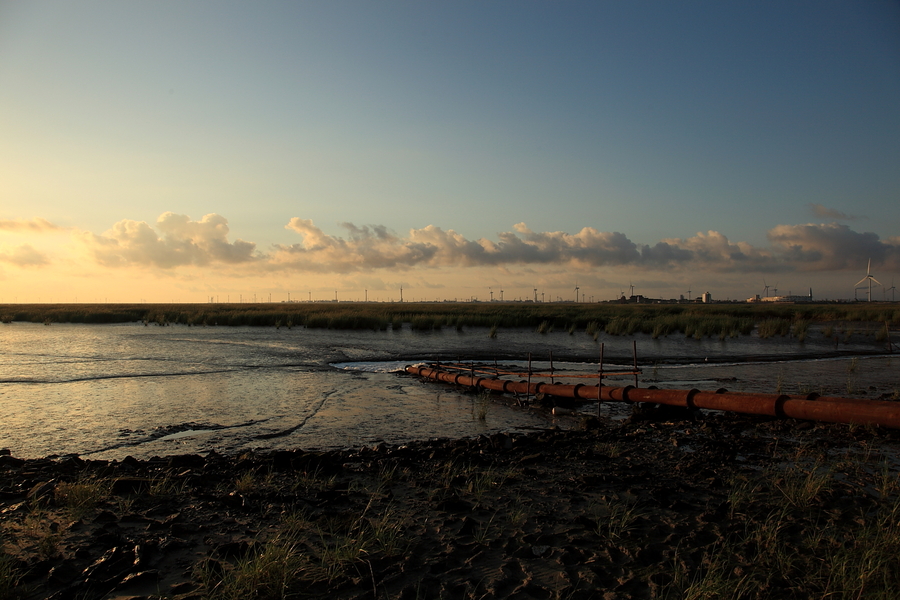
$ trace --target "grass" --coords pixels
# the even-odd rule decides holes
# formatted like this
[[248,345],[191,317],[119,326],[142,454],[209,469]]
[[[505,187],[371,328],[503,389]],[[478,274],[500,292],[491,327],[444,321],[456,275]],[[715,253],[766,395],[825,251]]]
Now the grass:
[[341,514],[311,516],[304,510],[289,511],[283,516],[280,523],[266,540],[255,543],[246,554],[231,561],[207,560],[200,565],[195,574],[204,588],[204,597],[217,600],[236,600],[240,598],[270,598],[277,599],[306,597],[308,585],[329,584],[338,579],[365,572],[365,562],[378,557],[395,557],[405,552],[409,544],[406,534],[407,520],[396,512],[391,505],[376,510],[375,503],[376,495],[372,495],[367,505],[360,511]]
[[614,541],[620,539],[633,531],[637,523],[644,515],[644,510],[636,503],[630,500],[624,500],[615,497],[611,498],[603,498],[598,502],[592,503],[589,507],[588,512],[596,521],[595,532],[602,537]]
[[[663,586],[659,597],[669,599],[797,597],[830,599],[895,598],[900,581],[897,557],[900,552],[900,477],[886,457],[878,464],[871,448],[866,448],[861,455],[814,459],[799,451],[793,456],[783,457],[787,462],[750,475],[740,474],[732,478],[727,498],[728,524],[723,536],[715,543],[701,548],[699,560],[692,560],[683,548],[670,565],[671,579]],[[853,504],[835,503],[832,498],[858,498]],[[836,472],[844,473],[840,480],[833,477]]]
[[331,489],[335,486],[336,478],[334,475],[325,473],[320,463],[311,468],[313,469],[297,473],[296,478],[293,484],[293,493],[315,491],[319,491]]
[[811,501],[828,488],[830,484],[832,475],[831,470],[817,461],[807,470],[795,464],[788,467],[775,481],[775,486],[784,496],[789,505],[795,508],[801,508],[807,506]]
[[151,480],[148,492],[151,497],[165,499],[185,493],[187,486],[187,482],[179,479],[171,472],[166,472],[160,476],[156,477]]
[[296,541],[291,536],[279,535],[274,539],[251,549],[247,556],[240,558],[233,563],[222,563],[218,561],[209,560],[201,564],[197,571],[197,575],[207,592],[205,596],[211,600],[239,600],[247,598],[283,599],[294,596],[292,589],[298,576],[304,568],[303,554],[299,551]]
[[473,403],[473,414],[477,420],[484,422],[486,419],[491,402],[491,395],[489,390],[480,390],[477,394]]
[[90,513],[102,500],[108,497],[110,489],[110,485],[108,481],[90,477],[80,477],[73,483],[62,482],[57,485],[54,492],[57,503],[61,504],[67,507],[73,519],[78,520]]
[[46,560],[56,557],[59,553],[59,545],[61,541],[61,536],[58,531],[58,525],[50,519],[50,515],[43,502],[31,502],[28,507],[28,512],[24,519],[24,528],[28,535],[34,542],[39,557]]
[[15,596],[15,591],[18,585],[21,575],[16,567],[12,558],[8,556],[0,551],[0,600],[12,600]]
[[595,444],[593,449],[598,453],[612,458],[617,458],[622,455],[623,448],[623,444],[617,441],[615,442],[599,442]]
[[900,324],[900,310],[889,306],[870,307],[857,304],[802,304],[790,305],[712,304],[706,305],[646,304],[642,305],[542,303],[331,303],[120,304],[14,304],[0,305],[3,322],[68,323],[140,323],[151,325],[295,327],[384,331],[399,331],[406,322],[413,331],[438,331],[447,326],[462,331],[464,327],[502,328],[525,327],[548,333],[555,328],[570,331],[583,328],[596,339],[602,330],[611,335],[632,335],[638,332],[658,337],[680,332],[690,338],[717,337],[721,339],[758,332],[761,338],[792,334],[802,340],[811,324],[823,322],[825,337],[831,337],[834,322],[848,324],[851,334],[855,324]]

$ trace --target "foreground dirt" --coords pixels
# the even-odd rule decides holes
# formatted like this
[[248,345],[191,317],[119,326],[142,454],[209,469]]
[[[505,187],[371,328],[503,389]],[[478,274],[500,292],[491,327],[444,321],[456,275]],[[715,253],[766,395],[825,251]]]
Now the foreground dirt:
[[699,416],[688,413],[651,413],[622,422],[586,422],[587,430],[502,434],[464,440],[441,440],[322,453],[297,450],[235,457],[187,455],[146,460],[87,461],[71,456],[29,460],[0,455],[0,574],[0,598],[91,598],[322,597],[346,599],[383,598],[639,598],[752,597],[760,598],[869,597],[880,589],[900,589],[900,562],[874,562],[858,594],[835,575],[839,559],[872,542],[873,530],[898,527],[897,432],[725,415]]

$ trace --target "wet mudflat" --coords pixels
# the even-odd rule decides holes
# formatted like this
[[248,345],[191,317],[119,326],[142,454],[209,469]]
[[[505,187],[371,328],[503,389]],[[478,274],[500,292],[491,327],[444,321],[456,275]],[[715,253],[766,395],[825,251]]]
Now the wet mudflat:
[[[784,337],[762,339],[756,334],[731,338],[644,335],[618,336],[559,330],[544,334],[531,329],[502,329],[493,339],[485,328],[423,332],[404,326],[395,331],[345,331],[297,328],[146,326],[139,324],[94,325],[55,323],[51,326],[18,322],[0,325],[0,415],[0,447],[27,458],[74,453],[92,459],[148,458],[177,454],[216,452],[231,455],[249,450],[332,449],[384,442],[396,444],[439,437],[464,437],[549,424],[546,420],[520,411],[492,410],[484,420],[473,418],[472,396],[385,372],[418,361],[443,360],[513,361],[523,368],[530,353],[537,369],[546,368],[551,354],[556,364],[595,373],[602,346],[606,370],[630,370],[635,346],[642,374],[640,384],[667,388],[795,393],[878,398],[900,394],[896,362],[872,333],[844,331],[837,347],[822,330],[811,328],[805,341]],[[626,378],[607,382],[613,386],[634,383]]]
[[5,582],[21,598],[439,598],[888,598],[900,587],[899,432],[722,414],[643,411],[624,421],[585,419],[585,429],[486,434],[469,439],[420,441],[322,452],[297,449],[239,454],[178,455],[147,460],[85,460],[74,456],[26,460],[0,455],[0,504]]

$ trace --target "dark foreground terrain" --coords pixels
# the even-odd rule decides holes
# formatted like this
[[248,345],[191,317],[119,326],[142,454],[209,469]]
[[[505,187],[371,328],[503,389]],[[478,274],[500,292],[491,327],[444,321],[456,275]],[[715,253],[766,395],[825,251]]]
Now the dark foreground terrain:
[[70,456],[25,461],[5,453],[0,458],[0,598],[337,598],[341,599],[518,598],[893,598],[900,587],[900,484],[898,473],[899,432],[840,425],[819,425],[736,415],[648,414],[625,422],[584,422],[586,429],[420,442],[322,453],[299,450],[236,456],[174,456],[149,460],[89,461]]

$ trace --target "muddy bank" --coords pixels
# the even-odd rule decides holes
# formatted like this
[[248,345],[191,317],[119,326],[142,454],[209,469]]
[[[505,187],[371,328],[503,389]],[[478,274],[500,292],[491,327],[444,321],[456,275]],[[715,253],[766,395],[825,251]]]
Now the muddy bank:
[[1,597],[36,598],[236,598],[323,597],[347,599],[382,598],[674,598],[715,596],[756,598],[865,597],[900,587],[899,432],[718,414],[700,416],[677,411],[649,411],[623,422],[587,420],[582,430],[489,435],[465,440],[437,440],[322,452],[295,450],[225,456],[214,453],[139,460],[95,461],[69,456],[24,461],[8,454],[0,456]]

